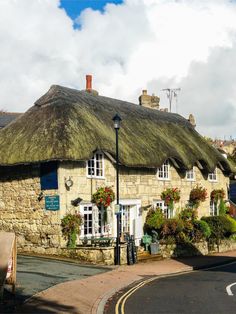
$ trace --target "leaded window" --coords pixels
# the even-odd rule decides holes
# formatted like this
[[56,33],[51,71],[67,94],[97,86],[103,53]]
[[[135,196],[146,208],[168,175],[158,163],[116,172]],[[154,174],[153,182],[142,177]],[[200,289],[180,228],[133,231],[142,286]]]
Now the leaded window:
[[162,180],[166,180],[170,179],[170,165],[168,160],[167,159],[159,169],[158,168],[157,175],[158,179]]
[[217,169],[215,168],[214,172],[208,174],[208,180],[213,182],[217,181]]
[[93,177],[104,177],[104,155],[101,153],[96,153],[89,161],[88,159],[87,166],[87,172],[88,176]]

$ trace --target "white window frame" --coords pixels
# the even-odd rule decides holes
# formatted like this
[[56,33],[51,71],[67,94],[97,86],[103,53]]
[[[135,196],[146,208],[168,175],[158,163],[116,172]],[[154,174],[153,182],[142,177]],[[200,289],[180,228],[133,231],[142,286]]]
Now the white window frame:
[[[101,218],[101,210],[96,206],[90,203],[86,204],[84,204],[80,205],[80,212],[83,218],[83,222],[81,230],[81,236],[82,238],[85,237],[89,238],[93,236],[98,237],[99,237],[102,235],[106,235],[107,233],[105,230],[105,226]],[[92,221],[91,232],[87,233],[87,231],[85,234],[85,223],[86,215],[88,214],[92,215]],[[90,208],[90,210],[87,210],[87,208]],[[95,214],[96,212],[97,214],[97,215]]]
[[169,160],[166,160],[162,165],[159,169],[158,167],[157,174],[158,181],[159,180],[170,180],[170,165]]
[[186,171],[186,180],[189,181],[195,181],[195,173],[194,168],[191,169]]
[[208,174],[208,180],[211,182],[217,182],[217,168],[215,168],[214,172]]
[[[94,178],[103,179],[105,178],[104,173],[104,154],[100,152],[96,152],[91,159],[87,161],[86,165],[87,171],[87,177],[90,178]],[[101,171],[101,175],[98,174],[99,171]]]
[[159,208],[162,212],[165,218],[169,219],[174,217],[174,209],[172,210],[169,208],[168,207],[163,200],[155,200],[154,203],[154,207],[155,209]]
[[210,200],[210,208],[209,212],[210,216],[218,216],[218,211],[217,204],[212,200]]
[[128,204],[124,205],[120,205],[121,221],[121,233],[130,233],[130,209],[132,205]]

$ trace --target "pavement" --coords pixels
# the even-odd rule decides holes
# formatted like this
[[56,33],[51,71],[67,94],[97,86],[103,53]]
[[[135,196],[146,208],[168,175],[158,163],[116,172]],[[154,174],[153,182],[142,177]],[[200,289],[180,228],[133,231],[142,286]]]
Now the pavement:
[[110,271],[96,275],[80,280],[74,280],[58,284],[31,297],[17,312],[23,314],[27,313],[42,314],[66,313],[75,314],[101,314],[107,301],[112,295],[130,285],[153,276],[165,276],[200,269],[202,269],[236,261],[236,250],[224,253],[217,253],[212,255],[184,258],[168,259],[143,263],[139,263],[131,266],[127,265],[117,266]]

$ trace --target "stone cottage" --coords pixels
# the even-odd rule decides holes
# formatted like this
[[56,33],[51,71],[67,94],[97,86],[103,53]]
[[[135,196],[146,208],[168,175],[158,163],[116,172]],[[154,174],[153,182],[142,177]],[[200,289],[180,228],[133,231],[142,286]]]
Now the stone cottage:
[[[91,196],[100,186],[112,186],[116,194],[115,146],[115,134],[112,118],[118,112],[123,121],[119,133],[121,226],[122,233],[130,232],[138,245],[143,234],[143,224],[149,207],[160,207],[167,217],[171,217],[188,202],[191,189],[199,183],[206,188],[209,196],[212,190],[222,188],[227,192],[230,174],[233,170],[225,157],[205,141],[188,120],[179,115],[159,110],[159,99],[155,96],[149,96],[144,92],[139,105],[98,95],[88,83],[86,91],[81,91],[54,85],[26,112],[0,130],[0,229],[17,233],[19,248],[28,251],[53,254],[64,244],[61,234],[60,219],[68,212],[81,212],[84,221],[80,238],[95,236],[116,237],[116,219],[114,204],[108,208],[108,221],[104,223],[98,208],[91,201]],[[181,199],[171,213],[159,196],[166,187],[178,187],[181,191]],[[216,214],[208,197],[199,210],[199,216]]]

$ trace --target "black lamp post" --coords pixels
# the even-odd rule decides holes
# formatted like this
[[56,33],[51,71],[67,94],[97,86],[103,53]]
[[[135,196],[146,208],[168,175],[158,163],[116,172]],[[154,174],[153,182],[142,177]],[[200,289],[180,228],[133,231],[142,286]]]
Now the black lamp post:
[[118,137],[118,133],[120,126],[121,118],[117,113],[113,118],[112,120],[114,121],[114,128],[116,132],[116,192],[117,208],[119,208],[119,209],[116,214],[117,216],[117,230],[116,249],[116,256],[115,263],[116,265],[120,265],[120,217],[119,198],[119,156]]

